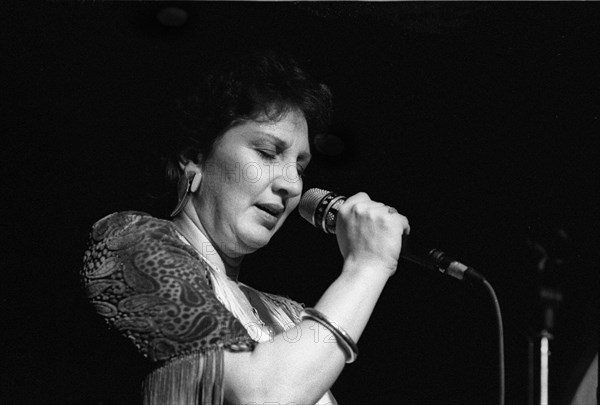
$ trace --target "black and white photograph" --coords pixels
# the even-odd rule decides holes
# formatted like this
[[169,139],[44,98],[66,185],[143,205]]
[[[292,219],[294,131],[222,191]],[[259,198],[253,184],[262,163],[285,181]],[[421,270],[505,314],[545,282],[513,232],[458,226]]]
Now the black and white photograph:
[[42,1],[1,5],[4,227],[0,395],[1,404],[164,405],[237,404],[598,405],[599,236],[598,159],[600,128],[600,7],[597,2],[377,1]]

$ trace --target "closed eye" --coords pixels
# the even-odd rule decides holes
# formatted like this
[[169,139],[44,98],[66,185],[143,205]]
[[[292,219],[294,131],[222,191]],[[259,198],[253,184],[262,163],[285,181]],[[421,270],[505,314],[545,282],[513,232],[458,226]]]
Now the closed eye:
[[268,151],[260,150],[262,149],[257,149],[258,154],[260,155],[262,159],[271,161],[275,159],[276,158],[276,154],[272,152]]

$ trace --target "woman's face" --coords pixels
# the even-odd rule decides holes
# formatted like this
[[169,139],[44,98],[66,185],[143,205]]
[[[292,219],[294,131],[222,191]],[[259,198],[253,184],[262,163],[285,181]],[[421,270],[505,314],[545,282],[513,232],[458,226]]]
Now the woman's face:
[[194,204],[202,225],[212,243],[222,252],[231,257],[237,257],[254,251],[266,245],[291,212],[299,203],[303,185],[301,174],[308,164],[310,159],[307,123],[302,113],[292,111],[281,117],[280,121],[245,122],[230,129],[217,140],[208,159],[201,162],[202,179],[199,190],[194,197]]

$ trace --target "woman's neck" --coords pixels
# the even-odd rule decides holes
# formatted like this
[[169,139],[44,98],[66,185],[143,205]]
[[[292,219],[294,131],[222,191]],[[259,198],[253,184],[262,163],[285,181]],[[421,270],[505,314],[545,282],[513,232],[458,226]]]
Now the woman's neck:
[[201,223],[191,199],[182,211],[173,221],[181,229],[185,231],[186,238],[191,238],[190,243],[192,243],[197,250],[219,270],[225,272],[228,278],[237,282],[241,264],[244,256],[232,257],[227,255],[220,249],[218,245],[211,240]]

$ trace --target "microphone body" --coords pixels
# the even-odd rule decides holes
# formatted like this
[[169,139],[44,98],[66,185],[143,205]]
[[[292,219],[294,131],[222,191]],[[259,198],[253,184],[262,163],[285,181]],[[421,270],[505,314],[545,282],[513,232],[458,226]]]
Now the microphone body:
[[[333,192],[316,188],[313,188],[306,191],[301,198],[299,205],[299,212],[301,216],[314,226],[329,234],[335,234],[337,215],[341,206],[345,202],[346,197],[340,196]],[[466,278],[482,282],[486,279],[474,269],[466,265],[449,257],[442,251],[438,249],[430,249],[426,255],[419,254],[415,254],[409,245],[407,236],[403,234],[403,247],[399,257],[428,269],[435,270],[460,280],[462,280]]]

